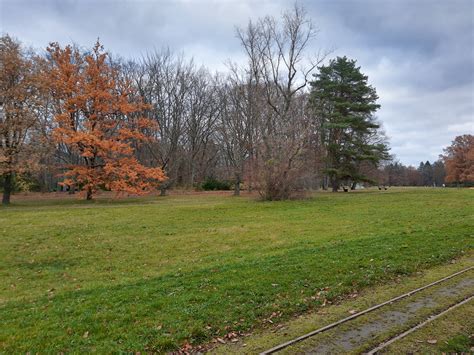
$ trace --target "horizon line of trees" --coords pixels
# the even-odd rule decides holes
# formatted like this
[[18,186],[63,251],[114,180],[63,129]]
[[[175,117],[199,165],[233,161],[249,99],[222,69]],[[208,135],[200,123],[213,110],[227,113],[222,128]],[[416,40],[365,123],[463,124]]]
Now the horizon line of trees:
[[[280,18],[264,17],[237,30],[237,36],[247,57],[246,65],[229,64],[228,73],[215,73],[167,50],[152,52],[135,61],[114,57],[107,53],[99,42],[90,50],[51,43],[44,54],[24,49],[18,41],[5,34],[0,39],[0,148],[0,174],[4,192],[3,203],[7,205],[15,184],[27,189],[35,184],[44,192],[58,189],[79,190],[90,200],[99,189],[139,195],[159,188],[163,194],[175,186],[196,187],[211,179],[232,181],[236,195],[244,188],[258,191],[264,200],[287,199],[305,189],[323,188],[337,191],[343,186],[355,188],[357,183],[438,185],[445,173],[443,163],[422,163],[415,178],[412,169],[392,161],[387,139],[375,114],[380,107],[377,94],[354,60],[344,57],[333,58],[324,66],[328,54],[321,51],[314,58],[307,55],[310,44],[316,37],[317,31],[303,9],[295,5]],[[466,139],[463,147],[447,151],[444,160],[448,179],[459,182],[474,180],[471,173],[462,172],[472,163],[453,161],[473,141]]]
[[381,179],[384,185],[393,186],[427,186],[440,187],[446,184],[446,171],[444,163],[442,159],[430,163],[430,161],[422,162],[416,167],[409,165],[407,166],[398,161],[392,161],[385,165],[380,169]]

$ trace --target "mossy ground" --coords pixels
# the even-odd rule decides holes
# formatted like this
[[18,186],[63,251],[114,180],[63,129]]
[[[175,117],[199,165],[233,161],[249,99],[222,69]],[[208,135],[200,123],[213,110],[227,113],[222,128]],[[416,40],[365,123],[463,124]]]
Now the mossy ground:
[[408,335],[385,349],[383,353],[421,353],[425,354],[430,353],[436,353],[459,354],[464,353],[469,354],[474,352],[474,302],[472,301],[453,310],[416,331]]

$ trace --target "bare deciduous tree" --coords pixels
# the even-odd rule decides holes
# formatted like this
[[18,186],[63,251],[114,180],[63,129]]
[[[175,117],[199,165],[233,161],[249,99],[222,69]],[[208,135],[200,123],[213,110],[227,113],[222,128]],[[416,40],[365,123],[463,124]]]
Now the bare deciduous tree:
[[139,93],[150,106],[148,113],[149,118],[158,121],[158,134],[159,144],[147,146],[148,152],[158,163],[163,170],[167,172],[168,180],[161,187],[161,194],[165,194],[167,189],[175,184],[178,178],[178,170],[182,160],[182,147],[185,129],[185,118],[187,107],[187,101],[191,88],[192,76],[194,68],[192,62],[185,62],[183,58],[174,56],[168,49],[163,51],[147,55],[136,70],[135,80]]
[[197,170],[198,166],[202,168],[206,165],[208,158],[213,159],[207,155],[212,142],[212,137],[214,133],[219,111],[217,86],[214,80],[206,70],[202,69],[195,72],[192,78],[190,93],[188,100],[189,109],[185,119],[185,145],[187,160],[187,165],[189,168],[189,185],[194,187]]
[[293,9],[284,13],[279,23],[274,17],[266,17],[253,24],[251,21],[246,29],[237,31],[239,39],[247,54],[249,61],[249,69],[256,87],[262,86],[266,105],[262,109],[258,125],[262,141],[258,143],[259,157],[259,190],[264,199],[284,199],[289,197],[295,187],[296,177],[305,164],[302,158],[312,128],[307,119],[305,104],[305,90],[311,74],[324,57],[319,55],[311,62],[306,55],[310,43],[318,33],[312,23],[307,17],[304,9],[296,5]]

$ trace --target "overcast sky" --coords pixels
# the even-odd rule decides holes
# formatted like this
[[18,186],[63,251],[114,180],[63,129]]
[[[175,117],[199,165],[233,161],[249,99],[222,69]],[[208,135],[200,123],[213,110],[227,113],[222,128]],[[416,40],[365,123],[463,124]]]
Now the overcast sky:
[[[378,115],[391,142],[392,151],[403,163],[417,165],[422,160],[436,160],[444,147],[450,144],[456,135],[474,133],[474,0],[309,0],[297,2],[304,6],[320,32],[310,52],[315,54],[318,48],[333,49],[332,57],[345,55],[356,60],[379,94],[381,107]],[[99,36],[107,50],[125,57],[136,58],[147,51],[168,46],[212,70],[226,70],[226,60],[243,61],[243,54],[235,35],[235,26],[245,26],[249,20],[268,15],[278,16],[293,5],[293,1],[237,0],[75,0],[0,0],[0,31],[16,37],[26,45],[41,49],[54,40],[62,44],[73,43],[90,47]]]

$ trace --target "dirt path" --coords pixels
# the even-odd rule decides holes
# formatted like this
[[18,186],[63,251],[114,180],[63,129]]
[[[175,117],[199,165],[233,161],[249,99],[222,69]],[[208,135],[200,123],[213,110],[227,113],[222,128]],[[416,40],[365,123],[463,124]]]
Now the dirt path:
[[429,288],[407,298],[381,308],[320,334],[303,341],[280,352],[289,354],[300,353],[312,354],[361,353],[367,352],[380,344],[414,326],[432,316],[469,297],[474,295],[474,269],[433,287]]

